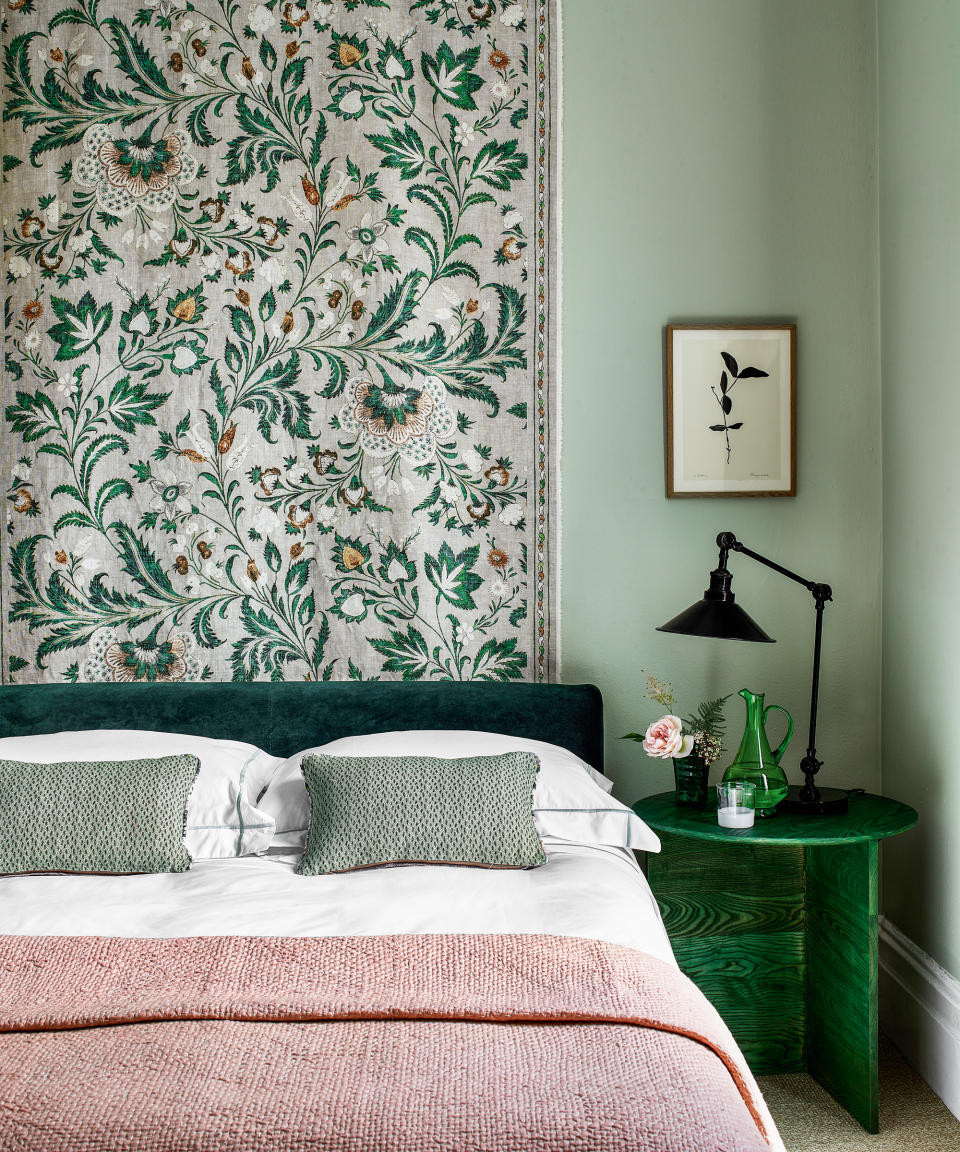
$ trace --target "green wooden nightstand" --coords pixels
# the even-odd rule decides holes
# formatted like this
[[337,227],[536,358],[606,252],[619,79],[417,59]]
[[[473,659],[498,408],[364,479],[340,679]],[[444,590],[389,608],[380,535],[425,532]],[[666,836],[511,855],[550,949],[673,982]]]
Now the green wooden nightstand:
[[755,1074],[809,1071],[870,1133],[878,1132],[878,840],[910,829],[918,814],[905,804],[870,794],[851,794],[847,814],[816,817],[784,814],[739,831],[718,828],[715,811],[677,806],[672,791],[638,800],[633,810],[661,835],[662,853],[647,855],[648,876],[680,966],[715,1005],[734,1034]]

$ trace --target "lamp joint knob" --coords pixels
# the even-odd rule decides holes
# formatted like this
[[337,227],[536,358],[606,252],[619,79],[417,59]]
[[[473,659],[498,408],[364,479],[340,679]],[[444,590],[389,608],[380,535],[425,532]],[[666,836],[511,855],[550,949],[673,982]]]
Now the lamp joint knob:
[[806,775],[808,774],[812,776],[816,774],[822,766],[823,762],[819,760],[814,752],[808,751],[801,761],[800,764],[801,771]]

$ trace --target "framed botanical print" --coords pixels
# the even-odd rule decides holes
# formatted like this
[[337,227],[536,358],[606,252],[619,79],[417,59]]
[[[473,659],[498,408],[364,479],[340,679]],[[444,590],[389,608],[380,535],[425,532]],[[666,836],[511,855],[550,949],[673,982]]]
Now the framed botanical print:
[[792,496],[796,495],[796,324],[676,324],[667,326],[666,464],[668,497],[769,496]]

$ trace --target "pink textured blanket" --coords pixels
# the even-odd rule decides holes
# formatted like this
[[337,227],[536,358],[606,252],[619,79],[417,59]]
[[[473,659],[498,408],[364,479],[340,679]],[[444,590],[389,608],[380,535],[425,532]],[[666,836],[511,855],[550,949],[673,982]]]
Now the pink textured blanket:
[[673,968],[642,953],[601,942],[557,937],[477,935],[287,939],[231,937],[142,940],[87,937],[0,937],[0,1150],[23,1152],[318,1152],[720,1152],[760,1152],[783,1148],[756,1086],[724,1024],[694,986]]

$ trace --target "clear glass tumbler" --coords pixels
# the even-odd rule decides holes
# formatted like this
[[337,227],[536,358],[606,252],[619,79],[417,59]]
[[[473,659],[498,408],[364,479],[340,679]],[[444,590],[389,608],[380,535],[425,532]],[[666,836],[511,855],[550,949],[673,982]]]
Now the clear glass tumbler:
[[717,785],[718,804],[717,813],[718,824],[722,827],[736,829],[753,827],[755,815],[756,785],[746,781],[727,781]]

